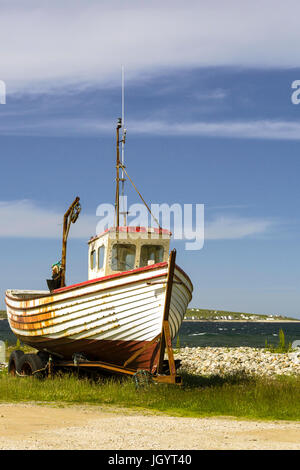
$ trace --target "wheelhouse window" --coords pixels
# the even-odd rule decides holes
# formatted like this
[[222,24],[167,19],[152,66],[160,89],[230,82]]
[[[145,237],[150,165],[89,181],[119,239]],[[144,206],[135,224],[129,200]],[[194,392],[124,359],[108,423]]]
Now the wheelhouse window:
[[136,246],[131,244],[115,244],[112,248],[112,257],[111,266],[112,270],[117,271],[126,271],[134,269],[135,263],[136,250]]
[[140,262],[140,267],[148,266],[149,265],[159,263],[163,261],[164,254],[164,250],[163,246],[157,245],[143,245],[141,249]]
[[98,268],[99,270],[103,268],[104,264],[104,261],[105,249],[104,245],[103,245],[98,248]]
[[96,251],[94,250],[92,250],[90,254],[90,267],[92,270],[96,268]]

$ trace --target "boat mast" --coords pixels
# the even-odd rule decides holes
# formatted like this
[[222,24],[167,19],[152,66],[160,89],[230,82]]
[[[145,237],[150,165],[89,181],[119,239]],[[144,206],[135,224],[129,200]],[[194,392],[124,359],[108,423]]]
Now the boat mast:
[[120,142],[119,137],[120,129],[122,126],[122,120],[120,117],[118,120],[116,131],[116,152],[117,156],[116,161],[116,194],[115,207],[116,225],[117,231],[120,225],[120,219],[119,221],[120,211],[119,205],[120,199],[119,191],[120,175],[120,153],[119,146]]
[[[124,66],[122,66],[122,118],[119,118],[118,121],[116,131],[117,156],[116,169],[116,188],[115,211],[115,222],[117,233],[120,226],[120,213],[124,214],[124,226],[126,226],[126,217],[128,213],[125,209],[124,198],[124,182],[126,181],[125,174],[142,200],[150,214],[156,222],[161,231],[161,228],[158,220],[155,218],[150,209],[131,179],[128,174],[124,162],[124,150],[126,138],[126,129],[124,125]],[[121,197],[122,195],[123,210],[124,211],[120,212],[120,181],[122,182]],[[121,162],[120,159],[120,152],[119,145],[121,141],[122,145]],[[120,141],[120,129],[122,129],[122,140]],[[121,179],[120,176],[120,166],[121,168]]]
[[126,226],[126,215],[124,200],[124,185],[125,181],[124,168],[124,156],[125,140],[126,136],[125,121],[125,108],[124,103],[125,99],[124,86],[124,67],[122,64],[122,151],[121,155],[122,169],[121,177],[122,187],[121,191],[122,205],[123,205],[122,209],[122,213],[124,217],[124,226]]
[[[125,180],[124,169],[125,168],[124,161],[124,151],[126,136],[126,130],[124,127],[124,66],[122,66],[122,118],[119,117],[116,130],[116,149],[117,153],[116,170],[116,189],[115,212],[115,221],[117,229],[120,225],[120,180],[122,183],[121,192],[123,208],[122,214],[124,215],[124,226],[126,226],[126,216],[127,214],[125,210],[124,199],[124,184]],[[122,146],[121,149],[121,163],[120,160],[120,149],[119,145],[121,141]],[[120,141],[120,130],[122,127],[122,140]],[[120,176],[120,166],[121,168],[121,179]]]

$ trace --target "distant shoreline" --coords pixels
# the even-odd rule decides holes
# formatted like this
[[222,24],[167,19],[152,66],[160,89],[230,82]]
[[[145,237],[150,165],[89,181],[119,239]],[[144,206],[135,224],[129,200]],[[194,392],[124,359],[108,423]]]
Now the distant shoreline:
[[[270,323],[268,324],[277,323],[300,323],[300,319],[298,320],[250,320],[252,319],[246,320],[245,319],[239,320],[240,319],[232,320],[226,320],[222,319],[218,320],[200,319],[184,319],[183,322],[208,322],[215,323],[219,322],[234,323],[244,322],[245,323]],[[2,320],[8,321],[8,319],[6,318],[0,318],[0,322]]]
[[218,320],[202,319],[185,319],[182,321],[187,322],[213,322],[211,323],[218,322],[222,322],[235,323],[240,322],[249,323],[247,322],[254,323],[270,323],[268,324],[277,323],[300,323],[300,319],[298,320],[253,320],[249,319],[245,320],[246,319],[238,320],[240,319],[232,320],[226,320],[222,319]]

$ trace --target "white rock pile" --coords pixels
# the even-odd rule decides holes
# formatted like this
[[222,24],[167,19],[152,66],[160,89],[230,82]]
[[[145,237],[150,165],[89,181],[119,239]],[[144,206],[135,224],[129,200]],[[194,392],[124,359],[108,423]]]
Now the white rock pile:
[[223,348],[225,347],[186,347],[175,353],[175,359],[181,359],[181,368],[178,370],[198,375],[224,375],[230,373],[235,373],[243,371],[248,374],[255,375],[264,375],[268,376],[285,374],[283,375],[300,374],[300,351],[288,353],[272,353],[263,349],[247,347]]

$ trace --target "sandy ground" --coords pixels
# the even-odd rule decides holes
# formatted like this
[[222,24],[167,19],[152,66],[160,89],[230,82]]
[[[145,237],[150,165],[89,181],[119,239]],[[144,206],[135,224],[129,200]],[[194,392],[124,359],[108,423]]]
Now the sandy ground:
[[300,449],[300,422],[258,422],[225,418],[180,418],[129,410],[86,406],[57,407],[32,404],[0,404],[0,449],[76,449],[139,450],[145,449],[154,450],[199,449]]

